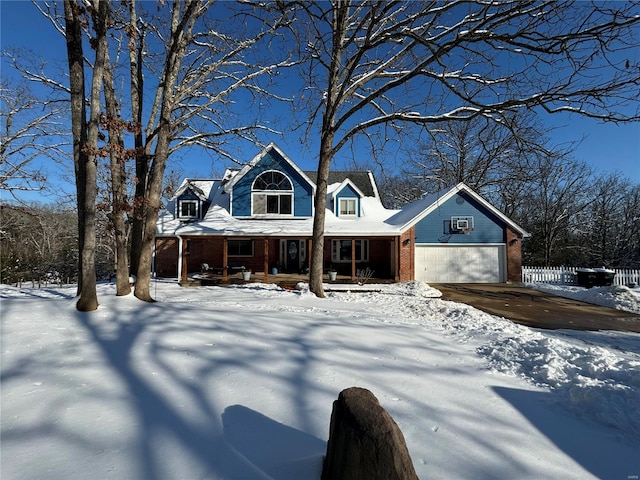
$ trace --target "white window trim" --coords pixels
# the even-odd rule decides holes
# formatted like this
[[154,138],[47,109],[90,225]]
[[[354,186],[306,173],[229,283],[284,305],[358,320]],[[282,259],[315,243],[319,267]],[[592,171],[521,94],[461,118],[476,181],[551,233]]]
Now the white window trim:
[[[292,192],[284,191],[279,191],[276,190],[272,191],[253,191],[251,198],[251,208],[252,216],[261,217],[290,217],[294,215],[294,200]],[[291,213],[272,213],[266,212],[266,196],[287,196],[290,198],[291,206]],[[265,213],[256,213],[255,208],[256,202],[255,200],[256,196],[261,196],[265,197]],[[280,211],[280,200],[278,203],[278,208]]]
[[[178,219],[197,219],[201,217],[199,215],[200,211],[200,206],[198,201],[193,199],[186,199],[178,201]],[[187,204],[195,204],[195,215],[182,215],[183,205]]]
[[[268,170],[259,174],[253,181],[251,192],[251,215],[257,217],[290,217],[294,216],[295,203],[293,182],[291,180],[288,175],[278,170]],[[255,189],[255,184],[258,178],[262,175],[271,172],[275,172],[281,174],[289,183],[292,189],[274,190],[267,190]],[[266,197],[269,196],[286,196],[290,197],[291,209],[291,213],[270,213],[266,212]],[[255,202],[256,196],[264,196],[265,208],[265,213],[256,213]],[[280,210],[280,199],[278,205],[278,210]]]
[[[353,197],[345,197],[343,198],[339,198],[338,207],[338,216],[343,217],[356,217],[358,214],[358,199]],[[342,213],[343,209],[342,206],[343,202],[347,203],[348,202],[353,202],[354,206],[353,213]]]

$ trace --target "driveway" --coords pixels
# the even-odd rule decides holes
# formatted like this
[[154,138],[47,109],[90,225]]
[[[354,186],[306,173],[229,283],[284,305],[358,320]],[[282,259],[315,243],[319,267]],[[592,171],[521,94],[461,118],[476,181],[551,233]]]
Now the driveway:
[[521,324],[533,327],[553,329],[594,330],[614,330],[640,333],[640,315],[590,304],[531,289],[516,284],[432,284],[431,286],[441,291],[443,299],[467,304],[491,314],[501,316]]

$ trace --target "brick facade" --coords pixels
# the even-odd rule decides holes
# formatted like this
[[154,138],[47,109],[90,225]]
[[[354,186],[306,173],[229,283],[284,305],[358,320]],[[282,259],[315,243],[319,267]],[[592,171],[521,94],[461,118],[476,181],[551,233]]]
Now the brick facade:
[[398,270],[396,273],[396,280],[402,282],[410,281],[415,279],[415,227],[412,228],[401,235],[398,242]]
[[[415,279],[415,226],[398,237],[369,238],[369,261],[363,264],[357,263],[356,269],[368,267],[372,269],[376,278],[390,278],[399,282],[407,282]],[[182,265],[189,274],[199,272],[203,263],[207,263],[212,269],[223,269],[223,237],[192,236],[183,238],[183,246],[188,250]],[[280,244],[280,238],[254,238],[254,256],[228,258],[228,265],[241,265],[255,272],[265,271],[265,256],[264,245],[266,240],[268,248],[267,272],[278,265]],[[176,277],[178,273],[178,238],[156,238],[156,249],[155,266],[157,277]],[[522,254],[522,237],[510,228],[506,228],[506,254],[507,282],[521,282]],[[332,266],[331,255],[331,238],[327,237],[325,241],[323,271]],[[351,275],[351,263],[341,263],[333,266],[343,275]],[[310,240],[307,245],[307,258],[310,258]]]
[[156,238],[155,267],[155,272],[158,277],[177,277],[178,273],[177,263],[178,259],[178,239],[174,237],[163,237],[161,238]]

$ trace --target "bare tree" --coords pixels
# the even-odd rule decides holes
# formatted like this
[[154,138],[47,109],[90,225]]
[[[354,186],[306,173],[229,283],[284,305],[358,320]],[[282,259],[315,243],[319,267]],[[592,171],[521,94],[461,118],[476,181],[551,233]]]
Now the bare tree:
[[580,223],[575,220],[588,206],[591,200],[589,193],[589,186],[592,179],[589,167],[582,162],[567,159],[561,156],[541,156],[535,161],[530,163],[529,168],[536,172],[532,175],[535,180],[529,183],[527,191],[522,193],[525,200],[525,205],[519,214],[523,227],[533,234],[527,246],[527,252],[535,251],[535,255],[531,260],[534,264],[551,265],[556,263],[559,255],[564,255],[563,248],[569,246],[569,236],[580,228]]
[[29,204],[22,202],[16,205],[6,204],[0,205],[0,282],[5,283],[14,283],[24,280],[51,280],[60,281],[74,278],[76,273],[77,247],[75,241],[77,237],[75,211],[56,205]]
[[125,216],[130,209],[127,197],[126,161],[132,157],[136,158],[136,150],[129,150],[125,148],[124,131],[139,131],[139,127],[123,120],[121,116],[114,85],[113,72],[109,60],[109,56],[107,51],[104,73],[105,99],[106,113],[102,123],[109,133],[109,144],[108,149],[110,161],[110,176],[111,196],[109,218],[113,232],[115,247],[116,295],[121,296],[129,294],[131,290],[129,278],[129,258],[127,246],[127,229]]
[[581,253],[580,257],[584,265],[599,266],[624,267],[628,268],[637,266],[640,262],[640,185],[634,185],[619,173],[611,173],[595,177],[592,181],[589,189],[590,203],[576,220],[578,234],[574,240]]
[[[161,204],[164,171],[170,156],[182,147],[203,147],[230,161],[237,159],[226,140],[240,138],[260,145],[259,132],[277,133],[268,123],[247,120],[246,107],[237,107],[233,97],[241,92],[256,99],[256,119],[269,107],[267,98],[284,100],[271,91],[272,80],[282,68],[293,64],[287,59],[286,48],[276,44],[277,31],[287,27],[292,20],[288,7],[281,10],[221,2],[211,15],[207,14],[215,0],[174,1],[155,5],[151,11],[144,10],[144,2],[130,1],[110,5],[113,10],[108,16],[111,38],[122,44],[122,31],[129,52],[126,68],[129,79],[130,101],[123,101],[125,89],[117,94],[113,81],[122,73],[121,52],[114,56],[117,62],[110,66],[106,55],[92,63],[85,58],[82,65],[82,24],[78,22],[78,34],[71,38],[71,29],[58,29],[78,44],[74,60],[79,70],[83,64],[92,74],[93,82],[106,81],[107,113],[98,118],[109,133],[109,147],[95,150],[100,155],[111,154],[115,184],[124,157],[115,155],[117,149],[134,157],[136,162],[135,195],[131,206],[133,228],[130,268],[137,276],[135,296],[151,302],[150,288],[151,268],[157,217]],[[64,3],[69,11],[79,11],[78,20],[86,6],[95,17],[100,2],[68,1]],[[113,185],[113,219],[121,217],[124,194]],[[117,124],[134,134],[134,148],[123,150],[121,134],[113,127]],[[39,9],[57,26],[57,18],[53,7]],[[87,31],[92,34],[91,45],[99,47],[103,33]],[[74,133],[88,135],[90,129],[86,126]],[[76,159],[92,150],[78,149]],[[77,125],[83,117],[76,103]],[[86,202],[83,191],[78,190],[79,202]],[[130,107],[128,112],[119,113],[118,107]],[[80,83],[74,83],[72,71],[72,88],[79,88]],[[79,102],[80,91],[74,98]],[[87,143],[84,138],[76,143]]]
[[96,286],[95,255],[96,235],[97,158],[99,152],[98,145],[101,98],[107,47],[107,26],[109,13],[109,2],[105,0],[96,0],[88,5],[95,33],[94,46],[95,51],[88,117],[85,106],[83,38],[83,23],[86,10],[72,0],[64,0],[68,60],[69,64],[74,152],[78,206],[80,255],[79,282],[80,297],[77,303],[77,309],[81,311],[91,311],[96,309],[98,305]]
[[508,124],[498,123],[484,117],[479,117],[466,121],[453,121],[425,128],[429,139],[421,144],[421,154],[415,154],[419,158],[411,163],[417,167],[416,175],[422,172],[426,191],[431,192],[463,182],[475,190],[486,194],[511,181],[522,178],[526,157],[548,151],[546,134],[547,130],[535,123],[535,118],[531,113],[524,115],[517,113],[504,115]]
[[389,2],[383,1],[361,2],[337,1],[304,3],[303,9],[308,19],[305,42],[309,54],[308,89],[316,94],[312,123],[317,119],[320,143],[311,265],[310,290],[323,297],[322,280],[323,237],[327,182],[331,161],[341,148],[361,133],[373,144],[384,145],[388,136],[403,137],[402,124],[428,125],[453,120],[469,120],[480,116],[505,124],[506,112],[525,108],[542,110],[550,113],[573,112],[608,121],[628,121],[639,117],[637,95],[640,73],[630,53],[636,42],[634,29],[640,21],[636,5],[630,3],[610,4],[563,2],[546,3],[513,1]]
[[[274,55],[275,50],[265,49],[267,57],[262,58],[258,47],[264,42],[272,41],[277,30],[285,27],[291,20],[286,9],[274,15],[272,10],[242,9],[238,12],[226,11],[230,16],[216,22],[214,17],[205,15],[213,1],[176,2],[170,6],[171,19],[168,31],[163,31],[160,22],[141,20],[140,13],[130,9],[130,18],[139,20],[129,25],[132,90],[137,92],[132,101],[133,111],[140,115],[140,106],[145,98],[151,98],[150,113],[142,125],[142,136],[135,141],[138,149],[137,166],[138,186],[134,202],[135,206],[132,257],[132,265],[137,265],[136,297],[150,302],[150,275],[157,217],[161,205],[163,181],[167,158],[178,149],[191,146],[204,147],[228,159],[236,159],[225,147],[225,137],[235,136],[257,143],[256,131],[275,132],[272,128],[259,122],[247,123],[246,116],[229,115],[225,113],[232,105],[231,98],[242,90],[259,98],[274,97],[268,88],[270,76],[279,73],[279,69],[292,64],[284,54]],[[139,64],[142,58],[148,58],[161,68],[160,79],[154,91],[147,85],[143,90]],[[141,51],[149,50],[159,44],[163,51],[141,55]],[[247,19],[247,14],[256,15],[267,11],[266,17]],[[198,20],[205,28],[193,30]],[[148,40],[151,34],[157,35],[155,43]],[[137,245],[141,234],[139,252]]]
[[0,118],[2,123],[0,129],[0,189],[11,194],[16,200],[20,200],[20,192],[44,190],[46,175],[36,161],[43,157],[57,161],[65,155],[62,149],[65,143],[61,133],[61,116],[65,110],[59,102],[38,97],[25,83],[13,84],[4,78],[0,84]]

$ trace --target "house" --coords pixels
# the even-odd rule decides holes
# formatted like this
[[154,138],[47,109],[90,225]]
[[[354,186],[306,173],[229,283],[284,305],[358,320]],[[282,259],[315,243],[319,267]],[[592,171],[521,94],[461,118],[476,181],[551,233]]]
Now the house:
[[[398,210],[383,208],[372,172],[332,172],[329,179],[325,225],[324,270],[333,269],[355,280],[357,269],[370,268],[374,277],[399,281],[420,280],[432,283],[501,282],[521,280],[521,241],[530,235],[479,195],[462,183],[440,193],[427,196]],[[265,280],[275,271],[299,273],[307,271],[311,248],[314,209],[315,173],[302,171],[277,145],[270,144],[240,170],[229,170],[218,180],[185,179],[172,199],[160,213],[157,225],[154,265],[156,276],[186,279],[189,275],[206,270],[219,272],[225,279],[241,269],[261,272]]]

